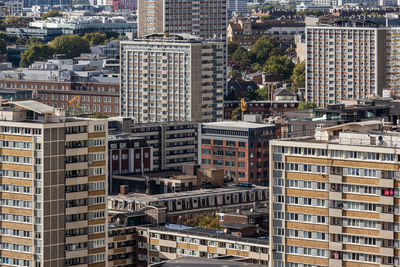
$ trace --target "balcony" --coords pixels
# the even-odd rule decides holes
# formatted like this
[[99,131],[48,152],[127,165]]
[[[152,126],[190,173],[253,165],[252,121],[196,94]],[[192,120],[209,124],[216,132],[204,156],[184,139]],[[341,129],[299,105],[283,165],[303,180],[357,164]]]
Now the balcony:
[[329,208],[329,216],[332,217],[342,217],[342,208]]
[[343,266],[342,261],[341,259],[330,259],[329,262],[329,266],[332,267],[341,267]]
[[342,200],[342,192],[330,191],[329,194],[329,199],[332,200]]
[[334,183],[341,184],[343,180],[342,181],[343,177],[341,174],[330,174],[329,177],[329,183]]
[[380,186],[386,188],[393,188],[394,186],[394,180],[392,179],[387,179],[381,178],[380,181]]
[[381,196],[380,199],[380,204],[388,205],[392,205],[394,204],[394,200],[393,196]]
[[66,151],[66,156],[73,156],[80,155],[84,155],[88,154],[88,148],[86,147],[80,147],[76,148],[67,148]]
[[394,232],[393,231],[385,230],[381,230],[380,233],[380,238],[385,239],[393,240],[394,236]]
[[394,222],[394,217],[393,213],[380,213],[380,220],[386,222]]
[[332,250],[342,250],[342,243],[340,242],[329,242],[329,249]]
[[86,162],[78,162],[76,163],[66,163],[66,169],[67,171],[72,170],[81,170],[88,169],[88,163]]
[[394,248],[386,247],[381,247],[380,250],[380,255],[382,256],[393,257],[394,255]]
[[88,249],[86,248],[82,249],[80,249],[71,251],[67,251],[65,252],[66,254],[66,258],[77,258],[84,257],[88,256]]
[[334,234],[340,234],[344,233],[342,231],[342,226],[338,225],[329,225],[329,233]]
[[69,141],[78,141],[87,140],[88,138],[88,133],[74,133],[70,134],[68,134],[66,135],[66,139],[67,143]]

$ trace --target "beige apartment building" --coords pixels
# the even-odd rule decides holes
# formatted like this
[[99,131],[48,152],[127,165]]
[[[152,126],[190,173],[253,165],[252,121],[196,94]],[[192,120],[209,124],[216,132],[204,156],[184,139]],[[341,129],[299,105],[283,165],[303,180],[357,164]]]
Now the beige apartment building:
[[382,95],[382,91],[385,87],[385,61],[386,45],[385,41],[387,32],[387,28],[380,28],[364,26],[357,27],[337,26],[311,26],[306,28],[306,41],[307,49],[306,72],[306,93],[308,101],[316,102],[318,106],[323,107],[343,101],[359,99]]
[[138,0],[138,37],[144,37],[145,35],[163,32],[176,33],[184,33],[193,35],[205,39],[213,39],[226,41],[227,17],[227,1],[217,0],[194,1],[192,0]]
[[370,121],[366,122],[357,122],[325,128],[321,126],[315,131],[315,136],[293,139],[271,140],[270,156],[271,176],[273,180],[270,197],[270,211],[273,218],[270,222],[271,235],[270,244],[272,248],[270,258],[274,266],[304,267],[309,266],[358,266],[379,267],[399,266],[400,246],[399,240],[400,224],[400,169],[400,134],[385,128],[381,121]]
[[121,42],[121,116],[135,117],[136,123],[190,121],[215,121],[222,120],[223,112],[223,97],[226,84],[225,76],[226,70],[224,53],[226,47],[224,42],[205,41],[189,34],[151,34],[144,38],[131,41]]
[[107,156],[105,152],[107,145],[107,120],[75,119],[65,117],[65,111],[34,101],[12,102],[2,103],[0,109],[0,143],[1,245],[1,265],[46,267],[61,266],[88,266],[95,267],[106,266],[107,258],[106,246],[107,218],[107,210],[105,204],[107,197],[107,170],[106,166]]

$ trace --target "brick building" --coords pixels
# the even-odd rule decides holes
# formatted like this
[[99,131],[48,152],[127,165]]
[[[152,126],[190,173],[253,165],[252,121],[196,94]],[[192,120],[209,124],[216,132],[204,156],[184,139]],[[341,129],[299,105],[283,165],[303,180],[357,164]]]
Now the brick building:
[[222,121],[224,122],[206,123],[202,125],[202,168],[209,168],[224,169],[227,176],[238,182],[269,185],[269,181],[268,166],[269,140],[273,138],[275,125],[267,124],[260,124],[241,121]]
[[[247,104],[247,109],[246,114],[258,114],[262,116],[262,118],[267,118],[271,116],[279,115],[283,115],[285,111],[297,110],[299,105],[299,101],[248,101]],[[231,120],[232,116],[232,111],[239,107],[240,107],[240,101],[224,101],[224,120]]]
[[119,184],[114,185],[113,180],[113,176],[116,175],[131,173],[141,173],[151,171],[153,170],[153,148],[147,144],[146,140],[142,138],[136,138],[123,135],[115,135],[109,137],[109,145],[108,149],[109,157],[109,193],[118,191]]
[[108,116],[114,116],[119,115],[119,95],[120,97],[119,75],[107,70],[101,70],[103,62],[102,60],[84,60],[75,62],[71,59],[62,60],[50,60],[47,62],[37,62],[33,64],[28,68],[16,70],[6,70],[0,72],[0,89],[27,90],[31,90],[34,98],[41,102],[53,107],[58,108],[67,109],[67,102],[77,96],[81,97],[79,108],[81,112],[91,114],[98,113],[102,113]]
[[276,20],[266,21],[261,23],[257,22],[253,22],[248,19],[239,18],[241,19],[236,19],[228,25],[227,33],[228,41],[237,43],[239,45],[246,48],[250,48],[257,40],[259,38],[263,36],[269,36],[273,38],[284,47],[294,47],[294,34],[304,33],[305,29],[305,23],[296,21]]

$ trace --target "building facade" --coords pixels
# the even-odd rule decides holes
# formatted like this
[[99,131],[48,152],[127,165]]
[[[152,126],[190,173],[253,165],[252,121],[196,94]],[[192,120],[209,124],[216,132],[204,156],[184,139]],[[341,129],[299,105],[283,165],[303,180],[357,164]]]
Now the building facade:
[[202,141],[201,152],[202,168],[207,169],[207,168],[224,169],[226,176],[237,182],[269,185],[269,174],[268,170],[269,166],[269,140],[273,139],[275,126],[268,124],[260,124],[241,121],[223,121],[225,122],[207,123],[202,124]]
[[346,100],[352,100],[366,98],[382,95],[382,91],[385,86],[385,55],[387,48],[385,43],[386,35],[386,29],[364,26],[353,26],[320,26],[306,27],[307,60],[306,61],[306,94],[308,101],[316,102],[318,106],[324,107],[330,104],[334,104]]
[[183,33],[189,34],[206,39],[214,39],[224,41],[226,40],[227,18],[227,5],[226,1],[218,0],[208,0],[200,2],[192,0],[188,1],[178,0],[138,0],[138,38],[150,34],[166,32],[178,34]]
[[270,240],[272,249],[270,257],[275,266],[329,266],[333,267],[346,266],[399,266],[398,222],[399,218],[398,180],[400,176],[398,148],[400,137],[397,132],[386,131],[381,121],[370,121],[366,122],[357,122],[317,129],[314,138],[302,139],[271,140],[270,156],[271,176],[274,180],[270,196],[271,200],[270,213],[273,218],[270,222],[271,236]]
[[225,42],[202,41],[193,36],[185,35],[165,35],[155,34],[133,41],[121,42],[121,115],[134,117],[140,123],[174,121],[214,121],[221,120],[223,115],[223,95],[226,84],[225,77],[226,69],[224,63]]
[[[220,231],[214,229],[194,227],[190,227],[182,225],[175,225],[167,224],[166,226],[144,227],[137,226],[137,267],[143,267],[166,260],[170,260],[185,256],[204,258],[212,258],[220,256],[226,256],[243,257],[243,261],[256,264],[260,266],[268,266],[268,262],[269,245],[266,239],[258,238],[243,238],[219,233]],[[225,264],[229,267],[229,261]]]
[[153,171],[153,148],[147,144],[146,140],[142,138],[133,138],[126,135],[121,136],[116,135],[112,136],[109,136],[108,148],[109,160],[108,165],[109,183],[108,192],[117,192],[119,189],[119,185],[114,185],[113,181],[114,176],[116,175],[132,173],[141,173]]
[[259,38],[266,35],[273,38],[283,47],[294,47],[295,42],[294,38],[296,34],[304,34],[305,30],[305,25],[303,22],[274,20],[270,21],[261,22],[252,22],[251,20],[242,18],[237,18],[230,22],[227,29],[227,37],[230,42],[235,42],[241,46],[249,49]]
[[231,16],[233,14],[240,15],[245,15],[249,13],[247,6],[247,1],[241,0],[230,0],[228,1],[227,2],[228,7],[227,5],[228,12]]
[[58,60],[57,59],[44,62],[36,62],[28,68],[5,70],[0,72],[0,89],[25,91],[28,90],[32,91],[33,98],[38,100],[43,103],[51,106],[55,108],[61,108],[69,111],[68,102],[76,97],[80,98],[78,107],[79,113],[102,113],[107,116],[114,116],[119,115],[120,111],[119,88],[119,75],[107,70],[102,69],[103,63],[103,59],[87,60],[82,60],[75,62],[71,59],[64,59]]
[[22,101],[4,103],[0,109],[1,176],[2,242],[2,264],[16,266],[105,266],[107,258],[106,246],[107,220],[107,210],[105,203],[107,196],[107,170],[106,166],[107,156],[105,152],[107,145],[107,122],[103,120],[65,119],[65,111],[34,101]]
[[269,188],[264,186],[249,187],[241,186],[227,186],[225,187],[186,191],[180,192],[149,195],[141,193],[124,193],[117,195],[109,196],[108,205],[110,211],[134,212],[146,207],[160,207],[165,209],[166,217],[167,222],[181,223],[190,218],[198,216],[212,216],[222,209],[233,212],[239,209],[248,209],[256,207],[268,207],[269,201]]

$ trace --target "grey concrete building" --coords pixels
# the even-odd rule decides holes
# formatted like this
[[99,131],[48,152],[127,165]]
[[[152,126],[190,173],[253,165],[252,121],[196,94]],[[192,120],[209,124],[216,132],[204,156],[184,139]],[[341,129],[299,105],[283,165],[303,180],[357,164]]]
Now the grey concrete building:
[[152,34],[144,38],[131,41],[121,42],[121,115],[134,117],[138,123],[177,121],[215,121],[222,120],[223,112],[223,96],[226,85],[225,75],[226,71],[225,60],[225,42],[206,41],[188,34]]

